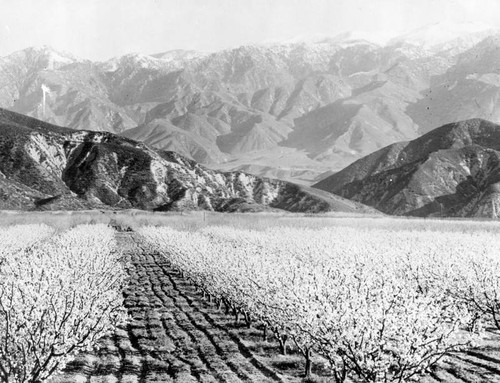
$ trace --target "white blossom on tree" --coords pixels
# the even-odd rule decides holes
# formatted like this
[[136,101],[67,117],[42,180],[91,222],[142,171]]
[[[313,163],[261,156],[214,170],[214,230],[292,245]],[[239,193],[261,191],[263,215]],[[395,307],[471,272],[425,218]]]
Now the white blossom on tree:
[[113,230],[103,225],[82,225],[21,250],[4,253],[0,271],[0,382],[42,382],[65,365],[79,351],[88,350],[95,346],[99,338],[109,332],[124,317],[121,289],[125,279],[124,269],[120,262],[113,236]]

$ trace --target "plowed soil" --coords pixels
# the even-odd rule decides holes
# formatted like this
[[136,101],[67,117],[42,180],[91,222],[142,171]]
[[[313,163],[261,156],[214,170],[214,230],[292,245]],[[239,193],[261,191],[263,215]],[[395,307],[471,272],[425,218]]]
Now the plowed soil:
[[[135,233],[117,233],[118,242],[129,264],[130,283],[124,291],[125,303],[130,316],[128,323],[119,328],[114,334],[103,339],[98,350],[92,354],[82,353],[69,363],[63,373],[51,380],[56,383],[77,382],[103,382],[151,383],[155,382],[182,383],[245,383],[300,382],[304,363],[301,357],[292,350],[288,356],[280,355],[277,343],[273,339],[262,340],[262,331],[254,327],[248,329],[243,322],[235,323],[234,317],[226,314],[214,304],[205,299],[166,262],[161,254],[151,253]],[[491,331],[479,349],[445,358],[431,375],[421,380],[426,383],[445,382],[500,382],[500,337]],[[326,363],[317,357],[313,371],[317,382],[329,382]]]

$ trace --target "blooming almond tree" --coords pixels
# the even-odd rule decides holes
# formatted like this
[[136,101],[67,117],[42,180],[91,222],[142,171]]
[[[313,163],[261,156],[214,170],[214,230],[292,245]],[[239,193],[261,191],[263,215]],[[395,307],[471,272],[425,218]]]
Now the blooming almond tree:
[[[281,351],[285,354],[287,340],[292,342],[305,359],[305,376],[311,375],[312,353],[319,353],[328,360],[336,383],[342,383],[348,378],[368,383],[405,382],[417,379],[448,353],[467,347],[476,334],[464,331],[474,314],[470,304],[464,304],[465,299],[472,299],[491,313],[494,302],[484,300],[499,291],[495,277],[500,267],[494,267],[491,273],[482,272],[493,263],[482,252],[495,247],[495,237],[487,233],[478,234],[473,242],[461,233],[449,233],[352,229],[339,227],[316,230],[289,228],[269,229],[261,232],[224,227],[209,227],[196,232],[177,231],[169,228],[143,228],[140,233],[176,267],[203,290],[220,297],[236,312],[240,309],[272,331],[280,344]],[[473,291],[456,284],[465,279]],[[476,262],[471,264],[465,254],[473,258]],[[479,275],[488,276],[480,280]]]
[[112,230],[104,225],[80,226],[24,251],[8,254],[0,268],[0,382],[31,383],[42,382],[59,370],[80,350],[88,350],[95,346],[98,339],[113,329],[117,322],[124,318],[121,289],[125,279],[124,267],[120,263],[115,248]]
[[348,371],[353,372],[362,382],[405,382],[418,377],[450,351],[457,351],[469,345],[470,337],[467,333],[462,337],[459,329],[466,317],[459,312],[443,314],[443,308],[430,297],[423,296],[403,287],[382,285],[378,288],[369,284],[357,291],[343,290],[346,294],[341,304],[337,298],[335,307],[326,305],[319,328],[316,332],[321,346],[319,352],[332,362],[336,367],[340,365]]

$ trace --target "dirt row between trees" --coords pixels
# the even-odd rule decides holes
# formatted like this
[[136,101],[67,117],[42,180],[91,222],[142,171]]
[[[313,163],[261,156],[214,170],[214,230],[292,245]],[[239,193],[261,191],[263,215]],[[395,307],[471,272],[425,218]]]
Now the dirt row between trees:
[[[247,329],[244,323],[234,323],[234,316],[229,316],[205,299],[172,269],[160,254],[151,253],[141,242],[137,233],[117,233],[117,240],[129,265],[130,285],[124,290],[125,304],[130,316],[128,323],[101,341],[99,350],[93,353],[82,353],[68,365],[63,373],[51,380],[56,383],[76,382],[95,383],[151,383],[155,382],[180,383],[247,383],[301,382],[304,363],[301,357],[292,350],[289,356],[279,355],[278,345],[274,340],[263,341],[261,329],[253,328]],[[492,334],[481,349],[449,358],[424,379],[424,383],[447,382],[500,382],[500,337]],[[315,381],[328,383],[327,368],[321,360],[317,359],[312,372],[319,377]]]

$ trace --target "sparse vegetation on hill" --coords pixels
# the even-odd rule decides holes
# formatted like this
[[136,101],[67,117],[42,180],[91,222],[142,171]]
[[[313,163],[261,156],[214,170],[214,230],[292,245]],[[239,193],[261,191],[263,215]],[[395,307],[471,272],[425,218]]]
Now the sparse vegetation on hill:
[[[445,123],[478,117],[500,122],[498,105],[499,87],[498,49],[500,45],[498,30],[482,29],[473,33],[464,29],[456,37],[439,44],[427,43],[450,26],[432,26],[428,29],[416,31],[417,39],[412,35],[402,36],[383,47],[353,35],[310,42],[291,42],[259,46],[243,46],[210,54],[180,50],[151,55],[129,54],[101,63],[80,59],[47,47],[31,48],[0,58],[0,106],[57,124],[77,129],[109,131],[142,141],[159,149],[172,150],[186,157],[225,171],[251,171],[257,175],[309,184],[315,182],[320,174],[329,170],[338,171],[357,159],[394,142],[413,139]],[[42,84],[50,90],[42,107]]]
[[234,212],[245,211],[262,211],[278,209],[297,212],[321,212],[332,211],[377,213],[374,209],[333,195],[283,181],[263,178],[240,172],[224,173],[208,169],[191,160],[173,152],[154,150],[138,142],[105,132],[77,131],[56,127],[28,117],[0,109],[0,209],[36,210],[138,209],[163,211],[176,210],[201,210]]
[[442,126],[412,141],[396,143],[369,155],[355,162],[341,171],[317,183],[314,187],[372,206],[388,214],[403,215],[449,217],[483,217],[498,218],[500,214],[500,195],[497,187],[500,180],[500,126],[482,119],[473,119]]

